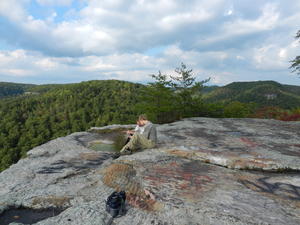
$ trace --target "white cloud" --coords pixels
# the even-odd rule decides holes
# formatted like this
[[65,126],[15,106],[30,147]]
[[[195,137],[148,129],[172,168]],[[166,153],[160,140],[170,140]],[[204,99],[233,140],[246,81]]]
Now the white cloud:
[[[108,54],[114,51],[118,51],[125,52],[134,50],[141,52],[147,49],[161,44],[161,42],[168,42],[170,37],[175,41],[176,34],[170,36],[169,32],[183,32],[188,27],[199,25],[214,17],[213,9],[224,0],[214,0],[209,3],[205,1],[193,1],[189,4],[169,0],[157,1],[123,1],[119,0],[109,1],[102,1],[90,0],[86,6],[77,14],[81,16],[75,20],[55,23],[56,13],[52,14],[44,20],[36,19],[28,12],[24,11],[24,7],[26,0],[12,4],[9,0],[2,0],[5,10],[12,9],[16,4],[16,9],[11,10],[17,15],[23,15],[12,19],[11,14],[2,14],[13,21],[16,31],[21,32],[22,38],[16,37],[8,40],[30,48],[34,50],[42,51],[46,54],[50,54],[75,56],[93,54],[99,55]],[[59,1],[39,0],[39,4],[54,4]],[[66,0],[60,4],[68,4],[72,1]],[[47,42],[39,43],[38,39],[47,40]]]
[[2,69],[1,67],[0,72],[0,74],[8,74],[13,77],[25,77],[32,76],[34,72],[30,70],[20,69]]
[[43,6],[70,6],[72,4],[73,0],[35,0],[37,3]]
[[211,81],[210,79],[211,84],[216,85],[223,85],[231,82],[237,80],[237,76],[235,74],[228,72],[221,72],[217,74],[215,74],[212,76],[211,77]]
[[[299,54],[299,44],[293,38],[299,28],[297,25],[300,18],[300,6],[289,0],[266,1],[254,0],[246,0],[242,3],[236,1],[214,0],[207,1],[203,0],[154,0],[150,1],[142,0],[77,0],[86,3],[81,10],[72,5],[76,2],[68,0],[0,0],[0,15],[3,19],[0,25],[0,45],[2,41],[20,50],[0,51],[0,73],[6,76],[29,76],[46,77],[49,81],[56,73],[66,80],[79,79],[89,79],[112,78],[144,81],[148,79],[147,75],[161,70],[169,72],[182,62],[198,71],[204,75],[203,79],[213,74],[215,78],[211,81],[219,84],[233,80],[245,80],[245,77],[262,72],[289,74],[289,61]],[[50,10],[44,19],[35,15],[28,7],[32,1],[36,1],[42,6],[47,6]],[[65,15],[61,15],[60,11],[55,12],[57,6],[70,6]],[[162,49],[156,53],[152,55],[147,51],[158,47]]]
[[[279,13],[275,4],[267,4],[262,7],[260,16],[255,19],[250,19],[238,18],[225,23],[221,24],[221,28],[219,34],[210,37],[210,38],[203,40],[198,40],[196,44],[202,46],[208,45],[212,45],[215,43],[221,42],[221,43],[225,41],[230,42],[234,38],[247,35],[252,35],[257,33],[262,32],[268,31],[273,29],[277,26],[279,19]],[[239,43],[234,43],[237,44]]]
[[161,21],[158,22],[158,26],[166,30],[171,30],[175,29],[179,26],[181,26],[192,23],[196,23],[203,22],[211,18],[212,16],[210,13],[202,9],[200,9],[191,13],[180,13],[173,15],[169,15],[162,18]]
[[23,7],[23,4],[27,2],[27,0],[1,0],[0,3],[0,16],[6,17],[12,21],[17,22],[21,21],[22,20],[26,17],[27,14]]
[[34,62],[38,67],[46,70],[53,70],[53,69],[58,67],[59,63],[58,65],[58,62],[55,61],[50,59],[51,58],[40,58],[35,62]]
[[244,34],[261,31],[268,30],[269,30],[275,27],[278,21],[279,17],[279,13],[277,10],[277,6],[274,4],[267,4],[262,8],[262,12],[260,17],[255,20],[239,19],[233,22],[225,24],[224,29],[224,31],[229,33],[230,32],[234,34],[235,35],[240,34]]
[[287,69],[290,65],[290,60],[294,58],[298,53],[299,56],[299,51],[300,49],[294,40],[292,42],[285,46],[280,46],[273,44],[258,48],[254,48],[253,59],[254,59],[253,64],[257,69],[264,70],[274,71],[275,70],[287,70]]

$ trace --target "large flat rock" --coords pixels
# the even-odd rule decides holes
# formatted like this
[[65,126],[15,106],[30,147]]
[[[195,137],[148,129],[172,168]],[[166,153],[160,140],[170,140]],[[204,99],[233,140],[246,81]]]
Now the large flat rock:
[[274,120],[252,119],[220,119],[198,118],[191,118],[186,120],[160,126],[158,127],[161,145],[173,150],[176,149],[180,151],[173,151],[174,154],[184,154],[203,161],[212,163],[230,168],[243,169],[253,169],[273,171],[300,171],[300,122],[286,122]]
[[61,214],[35,223],[39,225],[71,225],[107,224],[110,217],[105,211],[105,199],[115,190],[125,190],[127,194],[127,214],[114,220],[113,224],[140,224],[169,225],[173,224],[200,225],[296,225],[300,224],[300,213],[299,134],[300,122],[283,122],[271,120],[190,118],[178,122],[158,126],[159,148],[146,150],[112,160],[110,152],[97,152],[87,148],[88,143],[96,140],[111,141],[118,129],[131,127],[131,125],[123,127],[113,126],[95,129],[101,132],[80,132],[56,139],[31,150],[26,157],[0,174],[0,214],[11,207],[25,207],[33,209],[43,209],[52,207],[65,209]]

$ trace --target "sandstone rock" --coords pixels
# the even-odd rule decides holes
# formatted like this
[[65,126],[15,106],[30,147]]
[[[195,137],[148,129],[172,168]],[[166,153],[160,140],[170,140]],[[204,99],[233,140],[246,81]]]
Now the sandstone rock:
[[26,207],[36,209],[43,209],[51,207],[67,209],[58,215],[41,221],[37,225],[66,225],[107,224],[111,217],[105,212],[105,199],[115,190],[125,190],[127,194],[127,212],[125,216],[114,219],[114,224],[144,224],[163,225],[167,224],[196,225],[296,225],[300,224],[300,122],[283,122],[272,120],[190,118],[170,124],[158,126],[159,144],[157,148],[146,150],[112,160],[111,153],[94,151],[87,148],[90,142],[97,140],[110,142],[119,130],[135,127],[134,125],[122,126],[118,125],[92,129],[88,132],[80,132],[56,139],[29,151],[28,156],[0,174],[0,214],[11,207]]

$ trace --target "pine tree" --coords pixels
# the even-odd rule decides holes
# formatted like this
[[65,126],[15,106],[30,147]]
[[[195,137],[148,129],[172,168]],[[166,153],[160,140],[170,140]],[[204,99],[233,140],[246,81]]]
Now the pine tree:
[[170,76],[172,80],[171,84],[174,89],[176,96],[177,109],[182,117],[199,116],[198,114],[201,110],[202,101],[201,91],[203,84],[207,83],[210,79],[203,80],[199,82],[196,82],[196,78],[193,73],[193,69],[188,69],[184,63],[181,63],[181,67],[175,69],[177,76]]
[[146,113],[150,119],[154,122],[159,123],[169,122],[175,119],[176,115],[175,114],[175,101],[176,101],[174,93],[171,87],[171,82],[167,80],[167,75],[163,74],[159,71],[157,75],[150,75],[156,82],[150,82],[145,88],[140,98],[140,102],[137,106],[139,113]]

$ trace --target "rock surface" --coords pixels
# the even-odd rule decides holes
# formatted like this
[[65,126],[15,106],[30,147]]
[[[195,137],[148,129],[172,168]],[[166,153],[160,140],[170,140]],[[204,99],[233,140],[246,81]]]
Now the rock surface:
[[157,148],[142,151],[113,160],[110,152],[97,152],[87,148],[90,142],[97,140],[109,143],[120,129],[127,129],[134,126],[111,126],[92,129],[88,132],[80,132],[56,139],[29,151],[28,156],[0,174],[0,214],[12,207],[24,207],[33,209],[64,208],[63,212],[56,216],[40,221],[35,225],[71,225],[108,224],[110,217],[105,211],[105,199],[115,190],[125,190],[127,194],[127,213],[122,217],[113,219],[113,224],[185,225],[300,225],[300,122],[283,122],[274,120],[189,118],[173,123],[158,126],[159,143]]

